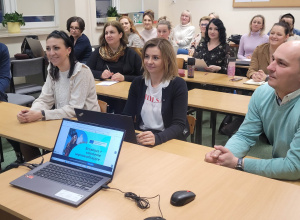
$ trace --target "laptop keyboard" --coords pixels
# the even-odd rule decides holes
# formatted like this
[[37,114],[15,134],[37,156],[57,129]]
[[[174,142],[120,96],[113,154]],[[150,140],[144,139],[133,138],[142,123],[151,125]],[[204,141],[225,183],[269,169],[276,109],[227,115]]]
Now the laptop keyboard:
[[60,183],[78,188],[85,190],[89,190],[91,188],[103,178],[93,175],[85,173],[71,169],[62,167],[52,164],[48,164],[48,165],[33,174],[37,176],[38,176],[55,181]]

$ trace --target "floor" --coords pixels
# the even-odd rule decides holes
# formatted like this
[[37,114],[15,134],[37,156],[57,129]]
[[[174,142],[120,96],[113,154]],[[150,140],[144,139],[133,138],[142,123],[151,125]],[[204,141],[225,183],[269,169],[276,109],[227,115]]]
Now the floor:
[[[258,157],[266,159],[272,158],[272,146],[268,144],[266,140],[262,136],[255,146],[252,147],[248,154],[249,156]],[[7,165],[8,165],[16,160],[15,154],[11,145],[7,142],[5,138],[1,138],[3,147],[4,155],[4,162],[0,164],[3,170]],[[204,112],[203,115],[203,141],[202,145],[206,146],[210,146],[211,144],[211,130],[209,121],[210,117],[210,113],[208,112]],[[216,136],[216,144],[219,145],[225,145],[228,139],[228,137],[217,133]],[[217,128],[218,128],[223,119],[225,115],[221,114],[218,114],[217,121]],[[188,138],[189,142],[190,138]]]

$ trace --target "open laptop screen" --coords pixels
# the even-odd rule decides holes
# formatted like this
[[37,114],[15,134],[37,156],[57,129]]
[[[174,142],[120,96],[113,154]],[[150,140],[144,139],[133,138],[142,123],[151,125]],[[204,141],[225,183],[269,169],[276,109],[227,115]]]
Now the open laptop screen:
[[106,174],[109,176],[113,175],[122,143],[124,134],[124,131],[92,124],[64,119],[63,120],[61,126],[51,158],[51,162],[57,161],[61,164],[67,164],[83,170],[87,170],[101,174]]

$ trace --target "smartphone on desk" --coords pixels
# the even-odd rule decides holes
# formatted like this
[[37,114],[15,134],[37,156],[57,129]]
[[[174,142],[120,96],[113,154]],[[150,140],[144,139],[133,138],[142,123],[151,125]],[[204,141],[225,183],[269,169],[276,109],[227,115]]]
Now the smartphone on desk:
[[244,78],[238,77],[230,79],[230,81],[239,81],[243,79]]

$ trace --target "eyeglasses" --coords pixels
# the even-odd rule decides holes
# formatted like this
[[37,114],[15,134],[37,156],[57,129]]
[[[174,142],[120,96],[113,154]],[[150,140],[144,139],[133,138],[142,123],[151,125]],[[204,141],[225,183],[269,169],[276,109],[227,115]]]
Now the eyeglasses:
[[200,26],[205,27],[209,24],[200,24]]
[[70,31],[71,30],[77,31],[81,29],[78,27],[70,27]]

